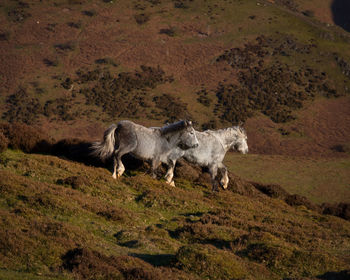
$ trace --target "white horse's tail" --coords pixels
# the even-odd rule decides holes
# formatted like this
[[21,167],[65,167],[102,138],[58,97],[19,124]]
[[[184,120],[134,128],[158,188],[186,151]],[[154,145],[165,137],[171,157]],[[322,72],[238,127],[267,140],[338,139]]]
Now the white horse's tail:
[[101,142],[96,142],[92,143],[91,149],[92,149],[91,155],[98,157],[104,160],[111,156],[113,153],[115,149],[115,130],[116,130],[118,126],[116,124],[112,124],[104,133],[103,141]]

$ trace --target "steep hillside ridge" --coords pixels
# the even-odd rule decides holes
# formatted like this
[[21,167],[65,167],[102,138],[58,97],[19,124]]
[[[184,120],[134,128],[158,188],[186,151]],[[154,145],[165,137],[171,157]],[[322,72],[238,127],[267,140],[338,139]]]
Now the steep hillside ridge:
[[273,199],[249,188],[248,184],[232,176],[232,183],[240,186],[243,195],[228,190],[212,193],[206,182],[191,183],[185,179],[177,179],[177,187],[171,187],[139,171],[130,171],[118,181],[112,179],[108,170],[104,168],[96,168],[50,156],[30,154],[8,150],[1,154],[0,186],[1,224],[0,231],[1,253],[0,276],[7,279],[21,279],[25,277],[35,279],[152,279],[160,278],[177,279],[202,279],[206,277],[213,279],[243,278],[248,279],[273,279],[306,277],[324,279],[342,279],[348,275],[350,228],[349,222],[332,216],[322,215],[301,205],[293,208],[279,199]]

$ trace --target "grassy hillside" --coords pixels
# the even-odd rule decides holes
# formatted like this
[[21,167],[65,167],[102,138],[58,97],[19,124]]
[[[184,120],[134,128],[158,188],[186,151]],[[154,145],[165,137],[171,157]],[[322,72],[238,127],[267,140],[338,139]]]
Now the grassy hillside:
[[[325,99],[326,104],[342,96],[349,102],[350,68],[349,34],[340,28],[326,25],[319,15],[320,8],[328,15],[332,12],[327,7],[328,0],[317,6],[314,1],[198,0],[120,1],[85,0],[81,1],[60,0],[52,1],[8,1],[0,3],[0,56],[2,61],[0,86],[1,90],[0,108],[1,118],[6,121],[16,121],[39,125],[55,137],[80,136],[91,139],[97,137],[107,125],[120,119],[128,118],[147,125],[155,125],[181,118],[190,118],[195,121],[200,129],[221,127],[248,120],[247,125],[248,135],[254,137],[252,151],[266,153],[267,149],[260,142],[266,135],[255,126],[268,130],[273,139],[272,153],[293,154],[292,141],[307,148],[304,153],[318,154],[311,147],[319,145],[319,137],[314,136],[312,124],[303,126],[303,137],[293,138],[288,132],[301,124],[306,116],[315,119],[314,115],[300,113],[319,109],[316,101]],[[326,141],[319,151],[327,156],[338,155],[331,149],[335,145],[346,145],[350,138],[350,131],[339,124],[334,125],[322,120],[322,135]],[[349,115],[349,110],[336,110],[344,105],[344,101],[335,101],[338,105],[332,112],[341,111],[334,118],[338,124]],[[330,136],[327,130],[341,130],[341,135]],[[251,123],[250,119],[257,119],[258,123]],[[266,123],[265,118],[272,122]]]
[[112,179],[107,169],[91,167],[50,156],[27,154],[17,151],[8,150],[1,154],[0,187],[1,222],[0,231],[0,279],[7,279],[272,279],[312,277],[343,279],[348,276],[350,240],[350,222],[336,217],[319,214],[302,206],[292,207],[281,200],[270,198],[256,191],[249,191],[249,184],[236,180],[246,192],[243,196],[230,190],[213,193],[206,183],[191,183],[184,179],[177,179],[177,187],[171,187],[139,171],[129,171],[119,182]]
[[[47,1],[25,0],[5,0],[0,2],[0,279],[350,279],[349,166],[350,142],[350,35],[343,27],[336,26],[329,0],[131,0],[59,0]],[[247,132],[250,155],[228,154],[225,162],[231,171],[229,190],[212,193],[208,176],[196,167],[181,163],[176,167],[176,188],[148,176],[145,166],[130,170],[118,181],[112,179],[108,169],[85,156],[89,141],[100,139],[108,126],[124,118],[149,126],[156,126],[184,118],[193,120],[198,130],[226,127],[243,121]],[[18,150],[47,154],[27,154]]]

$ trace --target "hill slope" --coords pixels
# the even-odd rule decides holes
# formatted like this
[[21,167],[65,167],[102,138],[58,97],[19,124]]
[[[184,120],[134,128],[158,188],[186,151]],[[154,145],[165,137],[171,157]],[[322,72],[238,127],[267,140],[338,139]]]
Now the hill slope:
[[1,224],[0,228],[1,246],[0,279],[7,279],[197,279],[271,279],[313,277],[324,279],[346,279],[350,273],[344,270],[349,268],[350,222],[331,216],[321,215],[302,206],[295,208],[278,199],[272,199],[256,191],[250,190],[248,184],[236,180],[246,191],[246,196],[229,191],[212,194],[208,185],[190,183],[184,179],[178,179],[175,188],[153,179],[139,171],[131,171],[119,181],[113,180],[106,169],[90,167],[50,156],[27,154],[8,150],[1,155],[0,186]]
[[[288,193],[275,183],[288,185],[290,191],[305,195],[317,203],[343,200],[348,202],[349,190],[346,184],[350,147],[350,62],[349,33],[334,25],[328,0],[266,0],[157,0],[137,1],[73,0],[38,1],[32,0],[4,0],[0,4],[0,150],[6,149],[0,156],[0,279],[296,279],[349,279],[350,224],[348,220],[319,213],[324,212],[349,218],[349,204],[340,204],[336,207],[317,206],[302,197]],[[7,148],[20,148],[28,152],[47,152],[76,159],[73,147],[87,144],[65,138],[75,137],[86,140],[99,139],[109,124],[127,118],[150,127],[181,118],[191,118],[199,129],[223,127],[245,121],[250,151],[255,154],[280,154],[286,157],[252,155],[239,165],[242,157],[230,155],[225,160],[230,169],[250,182],[230,174],[230,190],[212,193],[206,175],[179,164],[175,188],[150,178],[144,169],[131,170],[120,180],[114,181],[106,168],[91,167],[49,155],[28,154]],[[273,174],[258,173],[270,166]],[[62,142],[46,141],[48,135]],[[300,160],[299,155],[310,157]],[[336,189],[338,193],[327,196]]]
[[[190,118],[197,122],[199,128],[221,127],[248,120],[246,125],[252,152],[303,155],[344,156],[350,142],[349,117],[350,61],[349,34],[336,26],[329,26],[331,9],[327,7],[328,0],[315,7],[315,1],[290,1],[222,0],[218,1],[188,0],[128,1],[76,0],[27,1],[3,1],[0,7],[0,33],[1,87],[0,112],[4,121],[18,121],[39,125],[58,139],[72,135],[88,139],[99,137],[105,127],[112,122],[126,118],[148,125],[157,125],[180,118]],[[320,18],[319,8],[326,12],[327,19]],[[305,148],[296,151],[296,146]],[[337,145],[343,149],[334,150]]]

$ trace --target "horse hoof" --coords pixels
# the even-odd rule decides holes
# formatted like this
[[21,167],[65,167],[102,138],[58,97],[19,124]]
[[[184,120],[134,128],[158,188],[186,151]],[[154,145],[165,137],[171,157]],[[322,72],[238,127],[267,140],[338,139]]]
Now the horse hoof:
[[117,179],[117,177],[114,173],[112,176],[113,179]]
[[166,182],[167,184],[173,187],[175,187],[175,185],[174,181],[168,182],[167,180]]

